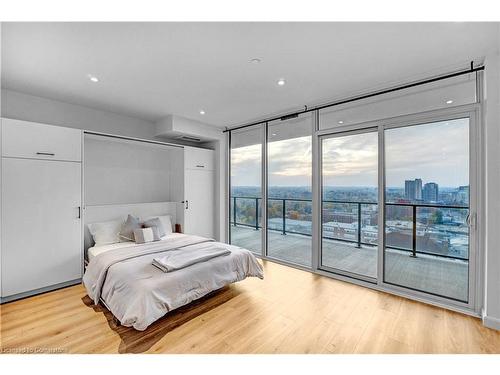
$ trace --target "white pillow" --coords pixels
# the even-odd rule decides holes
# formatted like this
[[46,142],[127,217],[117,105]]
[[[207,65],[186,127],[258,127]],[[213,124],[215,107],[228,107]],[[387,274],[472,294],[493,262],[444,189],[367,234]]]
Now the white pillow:
[[171,215],[164,215],[162,216],[151,216],[144,219],[142,220],[145,221],[155,218],[159,218],[166,233],[167,236],[173,232],[172,228]]
[[92,223],[87,225],[90,233],[94,240],[96,246],[107,245],[120,242],[119,234],[122,226],[125,220],[116,220],[114,221],[100,222],[96,223]]

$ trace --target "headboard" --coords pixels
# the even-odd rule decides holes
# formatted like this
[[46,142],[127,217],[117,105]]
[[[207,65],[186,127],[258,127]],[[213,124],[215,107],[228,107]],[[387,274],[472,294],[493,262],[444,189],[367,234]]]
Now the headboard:
[[177,221],[177,214],[178,206],[182,206],[182,204],[177,202],[157,202],[153,203],[141,203],[133,204],[111,205],[94,205],[84,207],[84,252],[86,260],[87,258],[87,250],[94,245],[93,239],[88,229],[87,224],[121,219],[125,220],[128,214],[141,218],[149,217],[152,216],[171,215],[173,226]]

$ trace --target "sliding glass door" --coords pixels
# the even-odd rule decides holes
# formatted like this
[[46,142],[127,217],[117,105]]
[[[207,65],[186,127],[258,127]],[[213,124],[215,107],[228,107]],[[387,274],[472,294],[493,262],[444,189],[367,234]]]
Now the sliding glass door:
[[[431,112],[397,115],[407,107],[398,108],[409,98],[399,98],[383,103],[369,103],[368,108],[326,108],[283,118],[231,132],[230,184],[230,242],[246,248],[266,258],[308,269],[377,284],[381,289],[476,312],[479,292],[476,217],[478,202],[476,186],[478,179],[477,142],[480,132],[476,128],[478,109],[472,85],[467,81],[466,90],[452,90]],[[422,91],[419,97],[424,104],[428,98],[437,98]],[[441,108],[455,102],[460,103],[457,107]],[[384,118],[385,113],[396,116]]]
[[312,140],[312,114],[310,113],[290,119],[277,120],[269,123],[267,133],[267,168],[268,176],[267,199],[267,255],[270,257],[304,266],[311,267],[312,251]]
[[322,198],[321,205],[321,259],[320,266],[324,269],[329,269],[339,272],[351,274],[356,277],[360,277],[376,280],[377,274],[378,216],[378,134],[376,128],[359,132],[338,133],[322,138],[320,147],[321,151]]
[[469,263],[470,255],[469,224],[470,220],[469,197],[470,188],[469,171],[469,131],[470,121],[468,117],[395,128],[385,130],[385,219],[384,282],[403,287],[465,302],[469,302]]
[[230,216],[230,243],[249,249],[259,255],[262,250],[262,179],[262,154],[263,124],[233,132],[231,136],[230,163]]

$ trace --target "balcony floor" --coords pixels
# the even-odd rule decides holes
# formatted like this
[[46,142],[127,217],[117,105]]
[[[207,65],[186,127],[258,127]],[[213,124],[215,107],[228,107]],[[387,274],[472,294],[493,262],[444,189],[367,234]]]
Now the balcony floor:
[[[468,262],[427,255],[419,255],[415,258],[410,257],[409,253],[391,249],[387,249],[385,258],[386,264],[386,282],[449,297],[460,300],[467,300],[468,272]],[[353,273],[376,278],[377,268],[377,248],[373,246],[363,246],[359,249],[353,244],[339,241],[323,239],[323,258],[322,265]],[[283,235],[279,232],[269,231],[268,238],[268,255],[274,258],[309,267],[311,263],[311,237],[302,235],[290,234]],[[260,254],[261,244],[261,230],[239,226],[231,226],[231,233],[232,243]]]

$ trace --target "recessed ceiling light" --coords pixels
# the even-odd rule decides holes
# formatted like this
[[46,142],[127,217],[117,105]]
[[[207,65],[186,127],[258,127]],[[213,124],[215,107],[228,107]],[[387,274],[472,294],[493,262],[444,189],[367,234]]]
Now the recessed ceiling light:
[[272,136],[276,136],[277,134],[276,133],[272,133]]
[[202,115],[205,115],[205,111],[204,110],[200,110],[200,112],[198,112]]
[[340,124],[343,124],[345,122],[341,120],[337,122]]
[[285,83],[286,83],[284,79],[279,79],[277,82],[278,85],[281,86],[285,85]]
[[251,63],[256,64],[260,63],[262,60],[259,58],[252,58],[250,61]]
[[99,82],[99,79],[95,76],[91,74],[88,74],[87,76],[89,80],[95,83]]
[[446,104],[452,104],[453,102],[453,100],[448,100],[447,99]]

